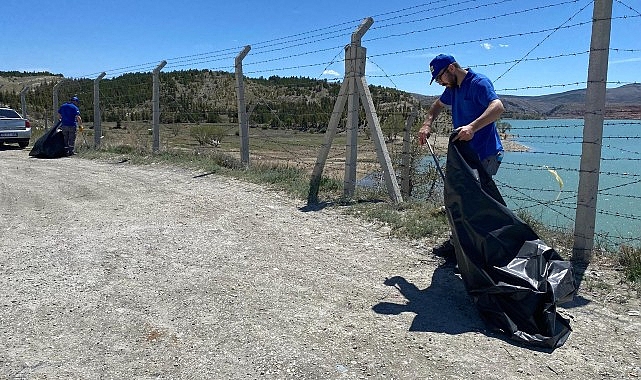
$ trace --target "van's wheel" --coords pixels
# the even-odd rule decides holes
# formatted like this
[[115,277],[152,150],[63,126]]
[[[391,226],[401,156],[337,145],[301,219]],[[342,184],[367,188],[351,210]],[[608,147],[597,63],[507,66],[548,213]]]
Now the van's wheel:
[[20,141],[22,142],[18,142],[19,147],[24,149],[25,148],[28,146],[28,142],[26,142]]

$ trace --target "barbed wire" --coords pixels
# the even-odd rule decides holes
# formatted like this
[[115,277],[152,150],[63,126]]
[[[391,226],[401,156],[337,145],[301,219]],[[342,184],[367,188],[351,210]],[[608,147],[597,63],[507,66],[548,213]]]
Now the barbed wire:
[[[576,2],[579,0],[569,0],[562,3],[553,4],[544,6],[539,6],[523,10],[505,13],[481,18],[477,17],[471,20],[459,22],[442,26],[437,26],[420,30],[413,30],[405,33],[393,34],[383,36],[364,40],[364,42],[370,42],[389,38],[402,37],[413,34],[423,33],[435,30],[440,30],[444,28],[453,28],[480,22],[483,21],[495,20],[501,18],[540,10]],[[451,11],[445,12],[439,15],[432,16],[422,19],[403,22],[405,24],[421,21],[425,21],[433,18],[446,16],[450,18],[453,13],[465,12],[471,14],[475,14],[474,11],[485,7],[489,7],[514,0],[502,0],[484,4],[471,8],[464,8],[453,12]],[[378,27],[373,27],[372,29],[388,27],[392,25],[385,25]],[[395,26],[399,24],[391,24]]]
[[[558,27],[526,32],[515,33],[455,42],[411,49],[400,50],[391,52],[368,55],[368,59],[379,57],[409,53],[414,53],[423,51],[474,43],[479,43],[485,41],[507,39],[551,32],[555,32],[562,29],[569,29],[589,25],[593,20],[567,25]],[[513,91],[562,87],[575,86],[588,83],[587,82],[573,82],[575,83],[535,86],[529,86],[518,88],[499,90],[497,91]],[[414,71],[416,72],[397,74],[396,76],[424,73],[428,71]],[[610,84],[634,84],[637,82],[628,82],[619,81],[615,82],[607,82]],[[280,60],[278,58],[262,61],[255,63],[261,63],[274,62]],[[621,19],[631,17],[640,17],[638,16],[618,16],[611,19]],[[295,56],[300,56],[314,53],[317,51],[300,53]],[[622,51],[635,50],[637,49],[613,49],[613,51]],[[336,49],[338,47],[333,47],[326,50]],[[288,56],[285,58],[293,58],[294,56]],[[389,77],[388,74],[383,77]],[[568,54],[570,57],[572,54]]]
[[536,206],[544,206],[551,211],[569,220],[570,222],[574,220],[561,212],[552,207],[551,208],[551,203],[557,201],[543,201],[532,197],[526,194],[519,189],[499,180],[495,179],[495,183],[496,182],[503,187],[510,189],[523,196],[523,199],[535,203],[530,206],[525,206],[519,207],[514,210],[512,210],[517,212],[526,210]]
[[[583,121],[581,120],[576,122],[574,125],[570,124],[556,124],[544,125],[522,126],[510,126],[510,131],[517,130],[543,129],[559,129],[572,128],[583,129]],[[641,122],[635,121],[631,121],[619,120],[615,121],[611,120],[606,120],[603,124],[604,128],[615,126],[629,125],[632,126],[639,126]],[[533,122],[537,122],[537,120],[532,120]]]
[[633,8],[627,4],[620,0],[616,0],[616,2],[633,11],[639,15],[641,15],[641,12]]
[[[288,44],[287,48],[292,48],[308,44],[293,44],[291,43],[314,38],[316,41],[343,36],[352,31],[355,23],[362,20],[354,20],[288,36],[251,44],[253,48],[252,54],[259,54],[278,51],[283,49],[282,47],[272,50],[266,48]],[[177,67],[181,67],[186,66],[192,63],[198,63],[209,62],[211,57],[215,56],[214,60],[230,59],[233,57],[229,54],[234,51],[239,52],[243,46],[238,46],[209,52],[186,55],[167,59],[168,64]],[[381,14],[376,16],[395,15],[389,18],[380,20],[384,25],[379,26],[375,26],[371,29],[381,29],[397,25],[404,25],[436,17],[436,15],[431,15],[427,17],[396,23],[384,24],[386,22],[409,17],[409,15],[430,11],[431,9],[422,10],[408,14],[405,11],[428,7],[437,2],[431,2],[419,5]],[[506,17],[528,12],[539,11],[546,8],[561,6],[575,3],[579,0],[570,0],[567,1],[515,11],[489,17],[487,19],[495,19],[499,17]],[[110,76],[139,68],[146,72],[157,66],[157,62],[149,62],[141,64],[122,67],[104,71],[109,73]],[[486,4],[482,4],[472,8],[475,9],[497,5],[506,2],[507,0]],[[618,16],[622,18],[635,17],[641,16],[631,7],[621,2],[620,3],[638,14],[631,16]],[[562,28],[559,27],[536,32],[537,33],[542,33],[546,31],[554,32]],[[458,6],[466,4],[471,1],[465,1],[447,6]],[[443,26],[448,27],[460,26],[460,22]],[[281,58],[288,59],[301,54],[293,55],[288,55]],[[483,19],[468,20],[470,23],[483,21]],[[390,35],[378,37],[379,38],[390,38],[395,36],[391,34]],[[505,35],[492,38],[507,38],[511,35]],[[264,60],[259,63],[270,62],[274,60]],[[522,58],[512,64],[522,61],[526,58]],[[469,11],[470,7],[465,7],[465,11]],[[435,48],[433,47],[428,47],[421,50]],[[409,33],[415,33],[421,31],[413,31]],[[314,52],[320,51],[315,48]],[[445,13],[450,15],[451,11]],[[580,23],[581,26],[586,23]],[[334,49],[337,47],[333,47],[329,49]],[[303,67],[308,67],[311,65],[307,65]],[[229,65],[223,68],[229,68]],[[299,66],[293,66],[294,69]],[[524,34],[517,34],[521,36]]]
[[[503,162],[500,167],[511,167],[517,170],[547,170],[547,168],[543,168],[541,165],[529,164],[525,163]],[[641,174],[623,172],[599,171],[598,175],[611,176],[617,176],[635,178],[637,177],[641,178]],[[552,164],[546,166],[550,169],[567,171],[572,172],[576,172],[579,170],[577,168],[569,167],[563,167]]]
[[[557,141],[567,139],[570,140],[581,140],[584,138],[581,136],[576,136],[554,135],[530,135],[510,134],[510,137],[516,139],[553,139],[558,140],[551,142],[546,143],[562,143],[564,144],[568,142],[563,142]],[[602,136],[602,140],[632,140],[641,139],[641,136]]]
[[[534,62],[547,61],[555,59],[580,56],[589,54],[590,50],[585,51],[562,53],[554,55],[538,57],[496,62],[472,64],[468,65],[472,68],[487,67],[511,64],[521,61],[521,63],[528,62]],[[382,75],[370,74],[366,75],[371,78],[397,77],[406,76],[422,75],[431,73],[428,68],[424,70],[389,74]],[[546,88],[550,85],[545,85],[542,87],[526,87],[507,89],[497,89],[498,92],[505,91],[516,91],[530,89],[537,89]],[[641,52],[641,49],[632,49],[610,48],[609,51],[620,52],[632,52],[634,53]],[[637,82],[622,82],[606,82],[609,84],[637,84]],[[561,87],[567,87],[571,85],[583,84],[588,82],[574,82],[576,83],[562,85]],[[592,49],[592,51],[598,51],[603,49]]]
[[513,64],[504,72],[498,76],[495,80],[495,82],[499,80],[506,74],[511,71],[514,67],[521,63],[523,59],[527,58],[531,53],[539,47],[548,39],[566,24],[571,21],[579,14],[586,9],[588,5],[592,3],[590,0],[585,6],[580,9],[569,18],[557,28],[553,30],[547,35],[531,49],[519,60]]
[[385,16],[389,14],[397,14],[409,10],[421,7],[429,6],[430,9],[418,11],[398,16],[399,15],[385,19],[385,18],[379,20],[379,23],[383,23],[388,21],[395,20],[422,13],[430,12],[428,13],[432,14],[434,9],[430,6],[437,6],[443,8],[455,6],[459,5],[463,5],[479,1],[480,0],[465,0],[460,2],[456,4],[449,4],[443,5],[441,1],[434,1],[416,6],[411,7],[400,10],[378,15],[372,17],[376,18],[379,16]]
[[[293,58],[325,51],[337,49],[342,47],[336,46],[323,49],[318,49],[280,57],[253,62],[247,62],[246,65],[254,65],[261,64],[283,60],[290,60]],[[203,53],[180,57],[173,58],[169,60],[175,66],[185,66],[192,63],[196,63],[208,62],[208,60],[200,60],[196,62],[196,59],[209,56],[211,53]],[[456,42],[448,46],[466,43],[479,42],[484,40],[501,39],[509,38],[517,36],[523,36],[529,34],[537,34],[562,29],[558,28],[547,29],[536,31],[484,38],[470,41]],[[576,82],[570,84],[558,85],[530,86],[505,90],[513,91],[533,89],[573,86],[583,84],[583,82]],[[292,70],[329,64],[325,61],[314,64],[296,65],[285,68],[280,67],[272,70],[277,71]],[[396,74],[390,75],[385,74],[384,77],[390,78],[396,76],[425,73],[425,71],[416,71],[418,72]],[[586,25],[587,22],[570,25],[565,25],[561,28],[567,28]],[[231,54],[226,56],[214,58],[217,60],[228,60],[232,58]],[[152,65],[148,63],[139,66],[151,69],[157,65],[156,62]],[[265,69],[248,72],[248,74],[255,74],[268,71],[271,69]],[[545,7],[561,5],[578,1],[579,0],[574,0],[546,6]],[[378,56],[408,52],[409,50],[380,54]],[[437,47],[443,47],[448,45],[429,46],[418,50],[431,49]],[[516,13],[540,9],[542,7],[537,7],[511,13]],[[523,58],[512,62],[512,64],[523,62],[527,58]],[[222,49],[212,53],[226,52],[231,49]],[[571,56],[574,54],[585,54],[583,53],[569,53],[564,56]],[[506,64],[506,62],[501,63],[491,63],[486,65]],[[274,52],[285,48],[280,48],[277,50],[269,50],[265,52]],[[231,67],[227,66],[217,69],[228,69]],[[378,55],[370,55],[369,58],[375,57]],[[130,66],[126,68],[134,68],[138,66]],[[329,28],[322,28],[316,30],[324,30]],[[289,48],[301,45],[299,44],[293,46],[289,46]],[[309,32],[297,34],[304,35]],[[543,56],[535,59],[543,59]],[[622,51],[627,49],[618,49]],[[505,15],[510,15],[510,12]],[[334,35],[331,38],[338,36]]]

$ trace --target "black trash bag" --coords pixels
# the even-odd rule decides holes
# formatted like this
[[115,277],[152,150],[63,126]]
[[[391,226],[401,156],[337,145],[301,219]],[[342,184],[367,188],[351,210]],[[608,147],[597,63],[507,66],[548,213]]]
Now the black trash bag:
[[60,120],[57,124],[47,131],[35,142],[33,147],[29,154],[29,156],[40,158],[57,158],[66,156],[66,152],[63,135],[59,128],[60,124]]
[[529,226],[508,209],[492,178],[483,168],[477,156],[468,143],[460,140],[452,142],[453,134],[448,149],[445,180],[445,202],[458,266],[466,288],[486,324],[520,342],[538,347],[555,348],[564,344],[571,331],[569,322],[557,313],[555,306],[572,300],[576,292],[573,270],[570,262],[563,260],[555,250],[545,245]]

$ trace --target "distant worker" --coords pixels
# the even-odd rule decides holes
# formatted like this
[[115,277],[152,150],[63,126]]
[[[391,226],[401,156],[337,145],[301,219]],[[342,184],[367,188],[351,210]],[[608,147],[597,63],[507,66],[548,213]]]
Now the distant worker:
[[[431,78],[430,85],[435,79],[438,84],[445,86],[444,92],[429,108],[427,115],[418,135],[420,145],[424,145],[431,134],[432,124],[444,107],[451,106],[454,131],[458,134],[453,140],[469,141],[472,149],[477,153],[483,168],[491,177],[497,173],[503,154],[503,147],[495,123],[505,110],[503,104],[495,92],[492,82],[484,75],[474,72],[470,68],[463,69],[452,55],[439,54],[430,63]],[[454,248],[451,238],[432,250],[433,254],[451,260],[455,259]]]
[[80,115],[79,102],[79,97],[73,96],[70,101],[65,103],[59,108],[58,112],[61,123],[61,128],[64,139],[64,146],[67,157],[75,154],[74,150],[77,131],[78,126],[82,128],[82,120]]

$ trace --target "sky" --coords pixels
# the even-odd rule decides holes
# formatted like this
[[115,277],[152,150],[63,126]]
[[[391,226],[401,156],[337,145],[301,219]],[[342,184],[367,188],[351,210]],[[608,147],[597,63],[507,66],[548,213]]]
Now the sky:
[[[518,95],[537,95],[562,92],[586,87],[589,56],[593,2],[588,0],[465,0],[448,2],[438,1],[323,1],[284,0],[258,1],[240,0],[229,2],[206,0],[162,1],[140,0],[79,1],[3,0],[4,9],[10,9],[14,16],[0,18],[0,35],[4,37],[4,50],[0,58],[0,71],[47,71],[73,78],[95,78],[103,72],[110,78],[133,72],[150,72],[164,60],[163,72],[194,69],[207,69],[234,72],[234,60],[247,45],[250,51],[242,61],[244,74],[249,77],[298,76],[341,82],[344,75],[344,49],[365,18],[371,17],[374,21],[359,40],[367,55],[365,76],[368,83],[426,95],[439,95],[443,88],[435,83],[430,86],[429,61],[439,53],[452,54],[461,65],[489,76],[499,94]],[[608,88],[641,81],[638,74],[641,66],[641,0],[614,0],[608,69]]]

